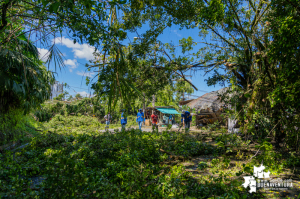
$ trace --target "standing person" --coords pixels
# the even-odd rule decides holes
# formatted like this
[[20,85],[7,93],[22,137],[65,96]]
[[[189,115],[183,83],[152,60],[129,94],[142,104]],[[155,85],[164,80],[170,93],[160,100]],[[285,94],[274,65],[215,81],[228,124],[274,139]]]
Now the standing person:
[[137,121],[139,125],[139,129],[141,130],[143,121],[144,121],[144,112],[143,114],[142,109],[139,109],[139,112],[137,114],[136,123]]
[[163,122],[164,124],[168,124],[168,118],[165,114],[163,117]]
[[121,122],[122,130],[125,130],[125,127],[127,123],[127,118],[125,114],[124,115],[124,110],[121,114]]
[[155,110],[154,112],[151,116],[152,120],[152,124],[157,130],[158,132],[158,116]]
[[169,122],[168,123],[172,125],[173,124],[172,120],[173,122],[173,117],[170,113],[169,118]]
[[189,111],[185,111],[184,115],[184,119],[185,127],[187,130],[188,132],[190,128],[190,122],[192,121],[192,117]]
[[106,126],[107,124],[106,128],[108,128],[111,121],[111,116],[109,112],[108,113],[108,114],[104,116],[104,117],[106,121]]
[[181,124],[183,127],[184,123],[184,115],[185,111],[183,110],[182,109],[181,120]]

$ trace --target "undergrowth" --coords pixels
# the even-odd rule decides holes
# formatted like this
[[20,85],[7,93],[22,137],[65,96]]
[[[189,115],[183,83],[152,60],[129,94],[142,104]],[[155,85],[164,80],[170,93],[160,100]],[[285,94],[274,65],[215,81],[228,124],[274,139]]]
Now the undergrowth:
[[[4,150],[0,155],[0,198],[7,198],[229,198],[261,198],[266,197],[260,192],[249,194],[249,188],[245,189],[242,185],[243,181],[241,174],[250,175],[254,165],[259,166],[262,160],[269,170],[276,173],[282,173],[281,164],[285,167],[299,165],[299,158],[293,153],[286,159],[274,152],[271,146],[266,144],[260,149],[264,152],[258,155],[248,162],[249,158],[241,155],[238,149],[248,147],[250,143],[242,140],[239,136],[222,133],[213,137],[217,144],[210,143],[192,133],[186,133],[170,131],[158,132],[142,132],[138,130],[129,130],[112,133],[106,132],[100,134],[99,130],[102,126],[96,118],[84,116],[68,116],[56,115],[48,122],[36,123],[30,128],[37,128],[39,134],[31,138],[29,144],[22,149],[10,150]],[[209,175],[196,175],[188,171],[182,163],[199,156],[208,157],[206,161],[199,162],[197,166],[200,173]],[[231,160],[240,155],[241,163],[237,162],[232,167]]]
[[23,114],[23,111],[16,109],[18,110],[12,110],[8,113],[4,114],[0,114],[0,150],[8,146],[5,145],[10,144],[20,142],[20,143],[28,141],[32,137],[36,135],[36,131],[33,129],[38,126],[37,125],[32,116]]

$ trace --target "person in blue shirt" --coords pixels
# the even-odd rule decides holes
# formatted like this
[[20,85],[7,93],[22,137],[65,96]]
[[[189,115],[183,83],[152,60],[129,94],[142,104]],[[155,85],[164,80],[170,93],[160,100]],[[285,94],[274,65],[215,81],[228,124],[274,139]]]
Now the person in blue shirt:
[[185,111],[183,115],[182,113],[182,118],[184,119],[185,127],[189,132],[190,126],[190,122],[192,121],[192,117],[189,111]]
[[167,123],[172,124],[173,124],[173,115],[170,114],[169,117],[169,122]]
[[125,130],[125,127],[127,123],[127,118],[128,117],[124,116],[124,112],[122,112],[121,115],[121,122],[122,130]]
[[184,115],[185,111],[183,110],[182,109],[181,119],[181,123],[183,123]]
[[137,121],[139,125],[139,129],[141,130],[142,124],[144,121],[144,112],[143,114],[142,109],[139,109],[139,112],[137,114],[136,123]]

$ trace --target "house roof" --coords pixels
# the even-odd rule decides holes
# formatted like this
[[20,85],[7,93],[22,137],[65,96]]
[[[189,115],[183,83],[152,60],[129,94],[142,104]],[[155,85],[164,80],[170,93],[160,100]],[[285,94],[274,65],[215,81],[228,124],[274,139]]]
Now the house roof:
[[192,100],[179,101],[179,105],[185,105],[194,100],[195,99],[190,99]]
[[172,106],[156,106],[154,107],[148,107],[145,109],[152,109],[165,108],[173,108],[174,110],[174,107]]
[[222,104],[223,105],[225,104],[219,100],[219,95],[224,93],[228,88],[228,87],[224,88],[223,88],[217,91],[212,91],[214,92],[207,93],[196,99],[195,99],[187,104],[187,106],[191,108],[202,109],[210,108],[213,109],[217,109],[221,108]]

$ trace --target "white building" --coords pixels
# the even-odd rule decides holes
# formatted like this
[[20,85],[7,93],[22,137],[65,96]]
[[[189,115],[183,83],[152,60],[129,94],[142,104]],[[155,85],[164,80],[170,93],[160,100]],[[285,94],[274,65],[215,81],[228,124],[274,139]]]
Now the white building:
[[50,99],[52,100],[53,98],[58,96],[58,95],[63,93],[63,83],[60,84],[58,81],[54,81],[56,82],[51,86],[51,94]]

